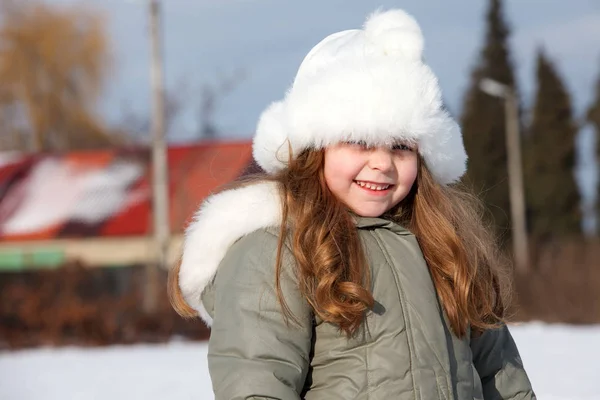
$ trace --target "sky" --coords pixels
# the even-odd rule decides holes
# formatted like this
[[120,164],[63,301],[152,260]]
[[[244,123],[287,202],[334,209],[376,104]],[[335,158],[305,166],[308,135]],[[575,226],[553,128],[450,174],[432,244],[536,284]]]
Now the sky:
[[[325,0],[162,0],[162,12],[165,75],[166,87],[183,103],[181,115],[174,123],[172,141],[188,141],[197,139],[201,93],[204,85],[217,86],[234,79],[233,89],[219,97],[213,119],[224,138],[251,138],[259,115],[270,102],[281,99],[292,81],[300,62],[309,50],[324,37],[336,31],[361,27],[367,15],[378,8],[400,7],[414,15],[421,25],[426,41],[425,58],[439,78],[446,102],[453,113],[459,116],[470,73],[481,50],[485,33],[485,14],[488,2],[480,0],[407,0],[401,1]],[[572,95],[577,118],[581,118],[593,99],[595,82],[600,76],[600,0],[506,0],[505,14],[512,31],[510,45],[525,112],[530,108],[535,86],[535,61],[537,49],[542,45],[556,65]],[[58,4],[86,3],[106,15],[114,48],[114,67],[102,108],[104,115],[111,121],[121,121],[126,112],[148,116],[150,107],[149,37],[147,0],[46,0]],[[584,196],[590,203],[598,177],[592,153],[594,139],[592,129],[582,129],[578,144],[581,150],[577,177],[582,185]]]
[[[459,113],[470,72],[481,50],[484,34],[484,17],[487,0],[458,0],[443,2],[437,0],[373,1],[357,0],[307,0],[300,2],[272,0],[162,0],[166,84],[186,99],[189,110],[180,123],[181,132],[177,138],[183,140],[193,135],[201,89],[202,85],[221,82],[241,71],[244,75],[233,90],[222,99],[216,114],[216,122],[226,136],[251,136],[260,112],[271,102],[281,98],[291,82],[298,66],[309,49],[327,35],[340,30],[360,27],[369,13],[378,8],[402,7],[415,16],[421,24],[426,40],[425,57],[438,76],[447,102],[454,113]],[[533,88],[535,50],[542,44],[556,63],[574,97],[579,113],[591,102],[594,83],[600,73],[600,2],[593,0],[511,0],[505,2],[506,15],[513,32],[511,42],[520,88],[527,103]],[[148,21],[146,0],[46,0],[51,3],[70,4],[81,3],[93,6],[107,16],[115,53],[114,69],[103,110],[112,118],[117,119],[125,106],[141,112],[149,110],[150,96]]]

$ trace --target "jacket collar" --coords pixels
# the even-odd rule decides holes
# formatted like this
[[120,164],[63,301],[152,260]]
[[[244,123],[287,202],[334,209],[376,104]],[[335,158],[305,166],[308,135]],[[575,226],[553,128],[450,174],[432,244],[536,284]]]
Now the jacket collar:
[[398,234],[403,235],[411,235],[411,232],[406,228],[392,221],[383,218],[377,217],[362,217],[354,215],[353,214],[353,218],[358,229],[372,229],[379,228],[386,229]]

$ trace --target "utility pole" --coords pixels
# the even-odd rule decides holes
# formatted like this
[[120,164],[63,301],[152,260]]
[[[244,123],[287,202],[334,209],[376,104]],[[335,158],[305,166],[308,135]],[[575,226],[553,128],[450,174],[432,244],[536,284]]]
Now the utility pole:
[[486,78],[481,81],[479,89],[492,96],[502,98],[505,106],[507,159],[508,167],[509,189],[511,212],[512,240],[516,268],[519,273],[527,272],[529,264],[528,238],[527,233],[525,205],[525,199],[523,178],[519,116],[519,108],[517,96],[513,89],[506,85],[491,79]]
[[153,260],[147,264],[143,306],[145,313],[153,313],[157,310],[160,279],[160,273],[167,265],[170,236],[168,197],[167,150],[165,137],[164,82],[163,84],[161,29],[160,18],[160,7],[159,0],[149,0],[149,10],[151,53],[151,63],[152,111],[152,173],[153,199],[152,203],[154,244],[153,249]]

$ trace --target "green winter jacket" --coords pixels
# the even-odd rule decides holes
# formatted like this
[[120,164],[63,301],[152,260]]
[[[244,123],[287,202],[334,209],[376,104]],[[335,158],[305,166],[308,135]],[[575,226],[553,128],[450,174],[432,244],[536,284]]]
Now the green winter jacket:
[[[450,330],[448,321],[440,307],[429,272],[414,235],[399,225],[380,218],[359,218],[356,223],[372,272],[372,290],[376,303],[357,336],[349,339],[333,325],[319,320],[299,293],[291,252],[285,248],[281,280],[284,297],[298,323],[284,320],[275,290],[275,259],[278,240],[275,215],[269,211],[256,217],[257,211],[228,220],[247,227],[233,234],[208,229],[226,205],[245,196],[240,208],[247,211],[268,205],[277,209],[277,200],[269,197],[274,189],[266,184],[259,195],[245,189],[217,195],[198,215],[195,223],[188,232],[180,277],[182,289],[188,301],[197,307],[206,321],[213,324],[207,357],[216,400],[249,399],[370,399],[453,400],[536,399],[508,327],[486,332],[476,339],[455,337]],[[198,235],[210,235],[214,241],[199,249]],[[197,274],[203,262],[204,272],[200,285]],[[228,236],[229,240],[213,239],[220,234]],[[264,227],[252,225],[258,219]],[[211,261],[201,260],[203,252]],[[212,253],[220,246],[217,256]]]

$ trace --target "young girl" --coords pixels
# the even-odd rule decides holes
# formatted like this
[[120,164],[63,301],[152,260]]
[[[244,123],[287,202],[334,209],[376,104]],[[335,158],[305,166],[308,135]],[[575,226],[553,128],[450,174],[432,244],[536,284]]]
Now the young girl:
[[253,146],[254,157],[267,174],[208,198],[187,230],[181,264],[171,274],[170,288],[173,307],[184,316],[200,315],[212,328],[207,357],[216,399],[415,399],[419,400],[536,399],[514,342],[504,322],[503,281],[493,243],[481,220],[481,208],[473,198],[453,185],[465,171],[466,157],[459,127],[444,109],[436,77],[423,61],[423,38],[417,21],[399,9],[372,14],[362,29],[336,33],[323,40],[307,54],[285,99],[270,106],[261,116]]

